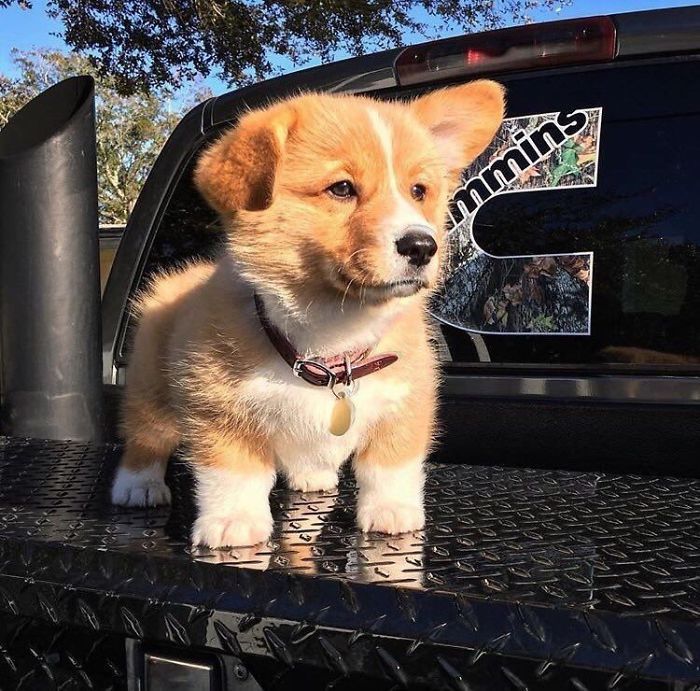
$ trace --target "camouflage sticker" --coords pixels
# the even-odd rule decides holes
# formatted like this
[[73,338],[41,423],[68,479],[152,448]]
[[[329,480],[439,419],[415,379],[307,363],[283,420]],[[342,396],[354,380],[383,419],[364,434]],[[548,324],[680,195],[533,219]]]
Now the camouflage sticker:
[[506,119],[489,148],[463,172],[463,185],[453,192],[450,208],[451,226],[448,233],[450,256],[442,290],[433,301],[431,311],[439,320],[465,330],[480,333],[522,335],[590,335],[593,252],[545,255],[494,256],[484,251],[477,243],[473,234],[473,225],[479,210],[497,195],[543,190],[596,186],[602,108],[594,108],[566,113],[549,113]]

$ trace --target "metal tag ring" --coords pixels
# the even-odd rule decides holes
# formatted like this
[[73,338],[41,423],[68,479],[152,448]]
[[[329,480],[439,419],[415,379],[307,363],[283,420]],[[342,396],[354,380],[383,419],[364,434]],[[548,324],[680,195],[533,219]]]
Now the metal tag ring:
[[[351,384],[349,385],[336,382],[331,388],[333,395],[338,399],[345,397],[350,397],[354,395],[359,388],[359,382],[356,380],[351,380]],[[336,392],[336,386],[341,386],[345,387],[339,392]]]

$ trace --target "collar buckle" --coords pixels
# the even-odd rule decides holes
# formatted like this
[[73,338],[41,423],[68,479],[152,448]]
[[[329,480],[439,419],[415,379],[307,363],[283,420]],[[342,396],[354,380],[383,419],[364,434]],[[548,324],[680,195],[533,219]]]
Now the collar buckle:
[[333,371],[321,363],[314,360],[296,359],[292,367],[293,375],[315,386],[323,386],[331,389],[337,384],[337,376]]

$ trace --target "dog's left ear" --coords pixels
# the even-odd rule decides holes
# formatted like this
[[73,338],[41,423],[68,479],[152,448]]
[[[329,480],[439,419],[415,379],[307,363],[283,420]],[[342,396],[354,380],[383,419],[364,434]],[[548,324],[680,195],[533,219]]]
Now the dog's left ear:
[[498,83],[488,80],[479,80],[460,86],[434,91],[409,104],[415,117],[430,130],[448,167],[451,181],[458,180],[461,170],[474,160],[490,143],[501,124],[504,116],[505,100],[504,88]]
[[197,164],[194,177],[197,188],[214,209],[225,215],[238,211],[260,211],[269,207],[272,201],[276,173],[289,133],[294,121],[294,111],[288,104],[284,103],[262,110],[252,111],[243,116],[236,127],[225,135],[203,153]]

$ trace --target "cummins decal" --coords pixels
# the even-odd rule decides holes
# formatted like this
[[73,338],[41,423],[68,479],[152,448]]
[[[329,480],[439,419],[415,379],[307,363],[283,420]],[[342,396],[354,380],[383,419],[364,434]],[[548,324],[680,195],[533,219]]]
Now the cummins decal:
[[450,257],[442,290],[433,301],[432,312],[441,321],[472,332],[500,334],[590,335],[591,296],[593,252],[545,255],[495,256],[487,253],[476,242],[473,233],[474,221],[481,208],[497,195],[566,188],[596,186],[602,108],[569,111],[506,119],[489,148],[463,172],[463,185],[453,192],[448,233]]

